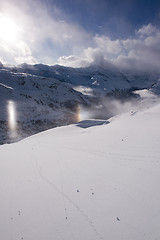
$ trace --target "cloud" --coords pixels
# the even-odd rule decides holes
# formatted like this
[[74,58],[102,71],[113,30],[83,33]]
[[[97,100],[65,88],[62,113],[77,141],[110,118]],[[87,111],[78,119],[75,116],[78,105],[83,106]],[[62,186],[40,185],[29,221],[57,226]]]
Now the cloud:
[[18,63],[26,62],[31,64],[40,62],[46,64],[52,64],[56,63],[67,66],[78,67],[88,66],[92,62],[100,62],[104,59],[122,69],[145,70],[160,70],[160,49],[159,45],[160,39],[160,32],[159,28],[151,24],[145,25],[135,31],[135,35],[124,39],[119,38],[113,39],[108,35],[92,34],[86,31],[79,25],[75,22],[71,22],[70,18],[60,9],[54,5],[50,5],[50,0],[44,3],[39,0],[32,1],[30,0],[24,0],[23,2],[19,0],[14,0],[14,5],[12,0],[1,0],[1,10],[0,17],[3,15],[12,20],[17,30],[17,37],[16,41],[10,42],[3,38],[1,38],[1,30],[0,33],[0,51],[1,61],[4,63],[20,64]]
[[37,63],[37,61],[32,55],[32,53],[29,47],[26,43],[21,40],[14,44],[7,44],[4,42],[0,43],[0,47],[1,61],[5,64],[11,63],[12,64],[19,64],[25,62],[30,63],[28,64],[33,64]]
[[[52,64],[56,61],[56,59],[63,55],[80,54],[84,48],[88,47],[91,43],[92,39],[89,33],[88,33],[75,23],[69,21],[67,17],[64,12],[59,9],[55,6],[48,5],[43,3],[39,1],[24,1],[22,6],[21,1],[17,0],[13,4],[11,0],[6,1],[2,0],[1,14],[8,17],[16,25],[19,30],[19,35],[17,41],[10,44],[6,41],[3,41],[3,47],[0,48],[0,53],[5,62],[9,61],[15,64],[22,60],[27,62],[29,58],[37,62]],[[11,52],[10,57],[9,56],[4,45],[8,47]],[[49,60],[51,62],[45,62]]]
[[149,25],[145,25],[137,31],[136,30],[136,34],[140,35],[141,37],[145,36],[149,36],[152,35],[152,34],[157,32],[157,28],[153,26],[151,25],[153,24],[147,24]]
[[111,55],[109,54],[114,55],[116,55],[120,53],[121,51],[121,44],[120,40],[116,39],[118,40],[112,40],[108,37],[107,36],[103,36],[101,37],[97,35],[98,36],[94,37],[95,44],[100,47],[102,51],[105,50],[105,53]]
[[[134,68],[134,67],[139,70],[141,69],[144,70],[159,70],[160,64],[160,49],[159,45],[160,39],[160,33],[159,29],[150,24],[146,26],[144,26],[137,31],[140,35],[140,37],[133,39],[129,39],[122,41],[123,47],[126,51],[126,55],[121,54],[118,57],[115,61],[119,66],[126,64],[126,67],[130,68]],[[128,65],[127,63],[128,60]]]
[[121,39],[116,39],[112,40],[109,36],[99,35],[95,35],[92,39],[92,46],[83,49],[83,50],[79,56],[72,55],[59,58],[59,63],[63,65],[68,66],[77,67],[88,66],[88,64],[93,62],[101,65],[104,60],[115,65],[122,70],[145,71],[159,71],[160,67],[160,49],[159,45],[160,39],[160,29],[150,24],[148,24],[135,31],[135,35],[131,38]]
[[60,57],[57,61],[57,64],[70,67],[85,67],[90,65],[90,61],[89,63],[88,61],[77,56],[71,55],[69,56],[64,56]]
[[121,69],[129,69],[143,71],[159,71],[160,67],[160,44],[159,46],[160,38],[160,30],[154,26],[150,24],[144,26],[135,32],[135,36],[131,38],[123,39],[125,40],[119,39],[113,40],[107,36],[102,36],[96,35],[93,39],[95,46],[84,49],[83,53],[83,57],[91,62],[102,57],[106,60],[116,65]]

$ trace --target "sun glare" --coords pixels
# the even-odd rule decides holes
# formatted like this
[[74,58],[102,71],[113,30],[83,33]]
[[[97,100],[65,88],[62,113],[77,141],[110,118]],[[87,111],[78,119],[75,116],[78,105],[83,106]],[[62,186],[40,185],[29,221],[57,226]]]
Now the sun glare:
[[2,14],[2,16],[0,16],[0,39],[4,40],[2,41],[12,42],[16,42],[18,35],[18,27],[10,18],[6,17],[5,18]]
[[16,119],[16,112],[15,103],[12,101],[8,101],[8,107],[7,105],[8,109],[8,121],[10,136],[11,138],[15,138],[17,134],[16,133],[17,124]]
[[89,112],[87,111],[89,110],[85,110],[82,106],[78,105],[76,115],[76,122],[79,122],[90,118],[91,117]]

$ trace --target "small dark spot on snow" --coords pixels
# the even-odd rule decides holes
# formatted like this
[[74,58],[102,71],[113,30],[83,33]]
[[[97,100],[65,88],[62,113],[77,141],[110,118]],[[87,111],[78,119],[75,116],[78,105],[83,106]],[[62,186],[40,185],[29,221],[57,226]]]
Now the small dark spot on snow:
[[78,189],[77,192],[80,192]]
[[117,220],[120,221],[120,218],[117,217]]
[[92,195],[94,195],[94,192],[92,192]]
[[66,221],[68,218],[69,217],[66,217]]
[[121,140],[124,141],[124,139]]

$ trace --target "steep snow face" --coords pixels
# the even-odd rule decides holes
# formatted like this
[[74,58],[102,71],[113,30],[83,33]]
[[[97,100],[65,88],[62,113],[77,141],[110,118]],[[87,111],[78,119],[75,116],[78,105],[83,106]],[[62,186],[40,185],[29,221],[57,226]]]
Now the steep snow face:
[[160,178],[160,150],[159,146],[160,138],[159,122],[160,116],[160,103],[156,102],[153,107],[137,112],[131,112],[108,120],[108,122],[89,120],[70,126],[53,129],[28,138],[18,143],[0,146],[0,191],[1,195],[0,214],[0,238],[4,240],[13,239],[27,239],[32,240],[39,239],[52,240],[50,239],[63,240],[73,239],[80,240],[84,239],[91,240],[121,239],[140,240],[160,239],[160,230],[159,226],[160,218],[159,210],[160,194],[159,186]]
[[[72,89],[68,84],[60,82],[61,81],[51,78],[46,78],[25,73],[17,73],[4,69],[0,71],[0,101],[1,105],[0,112],[0,119],[1,123],[0,132],[0,140],[3,142],[7,141],[10,129],[9,129],[9,120],[14,113],[14,118],[16,122],[19,135],[24,132],[26,135],[30,134],[49,128],[59,125],[76,122],[76,113],[78,105],[79,104],[85,105],[89,103],[88,99],[80,93]],[[31,131],[28,133],[26,132]]]

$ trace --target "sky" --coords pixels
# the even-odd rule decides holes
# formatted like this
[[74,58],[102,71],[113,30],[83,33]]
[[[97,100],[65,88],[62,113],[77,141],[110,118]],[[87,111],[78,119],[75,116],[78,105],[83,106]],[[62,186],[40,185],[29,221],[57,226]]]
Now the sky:
[[50,65],[59,64],[67,66],[80,67],[87,66],[92,62],[99,62],[103,59],[114,64],[118,67],[123,69],[150,70],[160,70],[160,1],[152,0],[81,0],[22,0],[0,0],[0,61],[5,64],[10,64],[17,65],[25,62],[29,64],[41,63]]

